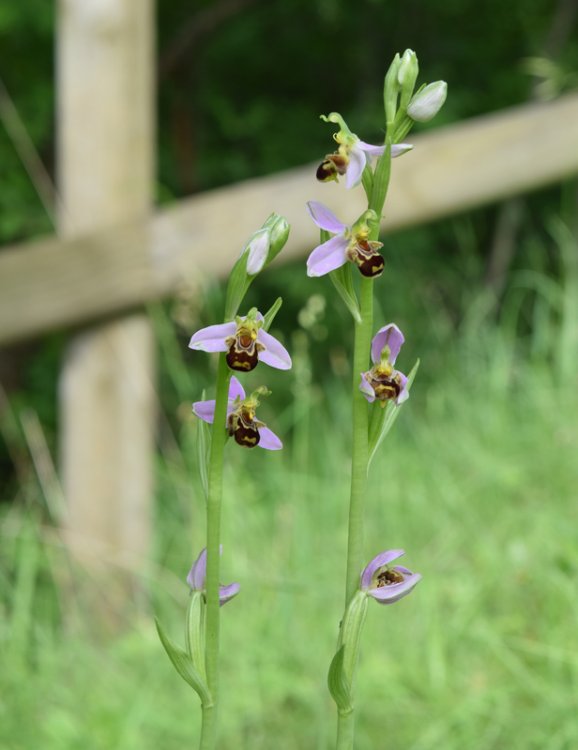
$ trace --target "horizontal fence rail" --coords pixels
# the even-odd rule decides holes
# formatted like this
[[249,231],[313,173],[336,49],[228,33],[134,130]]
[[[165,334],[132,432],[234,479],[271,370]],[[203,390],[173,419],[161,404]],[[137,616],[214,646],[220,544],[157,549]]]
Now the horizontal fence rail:
[[[85,322],[170,295],[183,281],[194,286],[204,276],[227,272],[246,240],[273,210],[286,215],[293,228],[283,259],[297,259],[316,244],[318,233],[304,209],[305,200],[320,200],[330,205],[341,221],[353,222],[365,207],[361,189],[347,192],[342,185],[321,185],[314,180],[314,164],[194,196],[159,211],[151,220],[71,239],[45,238],[9,247],[0,252],[0,345],[21,340],[63,327]],[[394,161],[394,175],[382,231],[390,232],[472,208],[559,181],[578,172],[578,94],[572,93],[549,103],[527,105],[457,124],[414,137],[415,150]]]

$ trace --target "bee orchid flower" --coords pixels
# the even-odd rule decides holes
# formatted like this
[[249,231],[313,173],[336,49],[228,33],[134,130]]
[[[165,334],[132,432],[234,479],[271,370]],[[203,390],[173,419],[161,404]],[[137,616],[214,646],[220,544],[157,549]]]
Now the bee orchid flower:
[[283,345],[263,328],[264,316],[253,307],[245,317],[237,317],[234,321],[202,328],[192,336],[188,348],[209,352],[227,352],[227,364],[232,370],[247,372],[254,369],[260,360],[272,367],[283,370],[289,370],[292,365],[291,357]]
[[371,357],[374,364],[369,371],[361,373],[361,380],[359,388],[367,400],[371,403],[377,399],[384,408],[389,399],[399,406],[409,397],[409,391],[407,387],[407,377],[399,371],[395,370],[393,366],[405,339],[399,328],[395,324],[390,323],[379,330],[372,340]]
[[391,566],[390,563],[405,554],[404,550],[396,549],[383,552],[374,557],[361,573],[360,584],[361,590],[381,604],[392,604],[410,593],[422,577],[419,573],[413,573],[402,565]]
[[[229,435],[240,445],[251,448],[258,445],[262,448],[269,450],[279,450],[284,446],[277,435],[262,422],[256,419],[256,410],[259,405],[258,395],[268,395],[269,391],[262,386],[247,397],[243,388],[237,378],[233,376],[230,382],[228,398],[226,427]],[[193,413],[199,418],[209,423],[214,423],[215,405],[215,400],[198,401],[193,404]]]
[[351,228],[339,221],[332,211],[321,203],[311,200],[307,205],[307,209],[315,224],[322,229],[335,235],[314,249],[307,260],[307,272],[309,277],[316,277],[324,275],[342,266],[348,261],[357,265],[361,274],[367,277],[376,277],[382,273],[384,266],[384,260],[378,251],[384,243],[368,240],[370,230],[367,222],[376,222],[377,218],[374,211],[368,209]]
[[[323,115],[321,117],[324,121],[339,124],[340,130],[332,136],[338,145],[337,150],[332,154],[327,154],[315,173],[318,180],[324,182],[333,180],[338,181],[338,176],[345,176],[345,184],[348,189],[356,186],[360,182],[364,169],[372,157],[380,157],[384,152],[386,147],[368,144],[360,139],[350,131],[347,125],[339,113],[333,112],[327,116]],[[414,148],[409,144],[394,144],[391,148],[392,159]]]

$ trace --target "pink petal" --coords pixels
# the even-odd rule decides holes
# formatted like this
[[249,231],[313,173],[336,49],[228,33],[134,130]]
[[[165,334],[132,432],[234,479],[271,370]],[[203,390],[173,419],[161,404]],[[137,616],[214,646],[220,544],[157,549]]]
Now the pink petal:
[[401,549],[396,549],[383,552],[374,557],[365,568],[361,576],[361,589],[368,589],[371,584],[372,578],[379,569],[389,564],[389,563],[405,554],[405,551]]
[[192,590],[202,591],[205,585],[206,569],[206,563],[207,553],[206,548],[204,548],[193,565],[187,577],[187,582]]
[[413,144],[402,143],[400,144],[396,144],[392,145],[391,152],[392,158],[395,158],[406,153],[414,148]]
[[[372,157],[379,157],[385,152],[385,145],[381,146],[377,146],[369,144],[360,140],[357,145],[367,154]],[[391,151],[392,158],[395,158],[413,149],[413,144],[402,143],[400,144],[392,144]]]
[[385,149],[385,145],[378,146],[369,144],[363,141],[359,140],[357,146],[370,156],[375,157],[379,157],[384,153]]
[[395,371],[395,375],[398,376],[401,389],[399,394],[396,400],[396,403],[398,406],[405,402],[409,397],[409,391],[407,388],[407,377],[402,373],[398,371]]
[[229,388],[228,397],[230,401],[234,401],[238,396],[241,400],[245,399],[246,394],[241,384],[236,376],[232,376],[230,382]]
[[354,187],[361,181],[363,171],[367,162],[366,156],[362,148],[361,149],[357,143],[350,151],[349,156],[349,163],[347,167],[345,183],[347,189]]
[[267,427],[259,427],[259,437],[260,435],[259,447],[269,450],[280,450],[283,446],[282,442],[274,432]]
[[192,408],[194,414],[199,418],[208,423],[213,423],[215,410],[215,400],[208,400],[204,401],[200,401],[193,403]]
[[221,606],[229,601],[239,592],[240,588],[240,583],[233,583],[226,585],[221,585],[219,588],[219,600]]
[[316,225],[320,228],[335,234],[340,234],[345,230],[346,226],[339,221],[332,212],[331,210],[319,202],[311,201],[306,204],[309,213]]
[[310,255],[307,261],[308,276],[313,277],[321,276],[330,272],[343,265],[347,260],[346,252],[349,243],[347,239],[341,235],[337,235],[314,249]]
[[209,352],[219,352],[228,350],[224,339],[235,335],[237,327],[235,322],[226,323],[210,326],[197,331],[192,337],[189,344],[189,348]]
[[283,345],[274,337],[262,329],[259,328],[257,340],[265,346],[265,350],[259,352],[258,359],[275,368],[283,370],[287,370],[291,368],[292,364],[291,357]]
[[369,403],[373,403],[375,400],[375,392],[373,388],[368,381],[366,377],[367,373],[361,373],[361,381],[359,387],[360,390]]
[[415,587],[422,577],[419,573],[408,575],[403,582],[377,588],[369,589],[368,593],[381,604],[392,604],[408,594]]
[[372,361],[376,363],[380,361],[382,352],[385,346],[389,346],[390,350],[389,362],[393,365],[405,340],[403,335],[397,325],[391,323],[379,329],[372,341],[371,352]]

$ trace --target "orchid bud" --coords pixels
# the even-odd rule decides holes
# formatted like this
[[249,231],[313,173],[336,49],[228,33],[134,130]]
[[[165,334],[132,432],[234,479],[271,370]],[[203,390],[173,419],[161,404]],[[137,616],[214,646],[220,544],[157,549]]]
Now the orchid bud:
[[412,49],[407,49],[402,56],[397,76],[399,84],[401,88],[401,98],[400,105],[404,110],[412,97],[419,70],[419,66],[416,53]]
[[270,232],[270,247],[268,255],[268,262],[271,262],[281,251],[285,245],[289,236],[290,226],[286,218],[277,214],[273,214],[271,218],[272,220],[270,225],[266,222],[265,226],[269,226]]
[[289,232],[289,226],[285,218],[273,212],[259,230],[255,231],[243,248],[240,255],[231,272],[227,287],[225,310],[225,320],[231,320],[236,316],[239,308],[253,280],[273,259],[282,249],[287,239]]
[[271,233],[269,229],[261,229],[254,234],[243,251],[247,256],[246,269],[246,273],[251,276],[258,274],[263,268],[268,257],[271,241]]
[[412,98],[407,109],[407,114],[415,121],[422,122],[426,122],[432,119],[439,111],[445,102],[447,94],[447,83],[444,81],[437,81],[427,85]]
[[386,119],[387,124],[394,122],[397,109],[397,101],[400,88],[398,78],[398,74],[401,63],[400,55],[397,52],[386,74],[384,81],[384,103]]

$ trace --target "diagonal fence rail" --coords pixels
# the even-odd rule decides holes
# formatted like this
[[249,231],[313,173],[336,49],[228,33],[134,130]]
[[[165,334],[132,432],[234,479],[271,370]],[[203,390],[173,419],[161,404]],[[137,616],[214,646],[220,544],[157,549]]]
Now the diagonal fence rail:
[[[273,209],[287,216],[293,228],[284,256],[285,260],[300,257],[315,241],[315,231],[303,208],[306,200],[316,199],[328,203],[343,221],[354,220],[364,207],[357,191],[343,191],[333,185],[318,185],[314,178],[312,164],[268,177],[252,180],[196,196],[159,211],[150,219],[70,239],[51,237],[9,247],[0,252],[0,345],[36,336],[55,329],[91,321],[171,294],[184,279],[193,285],[204,275],[225,272],[243,242]],[[572,93],[548,103],[521,106],[414,137],[415,151],[393,162],[395,173],[383,228],[386,233],[422,223],[554,183],[578,173],[578,93]]]

